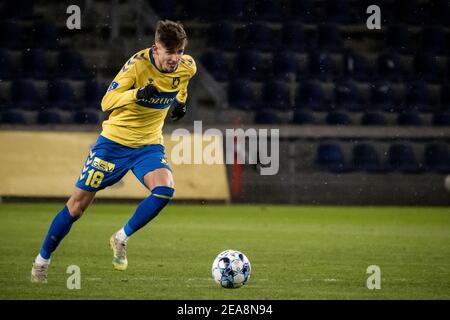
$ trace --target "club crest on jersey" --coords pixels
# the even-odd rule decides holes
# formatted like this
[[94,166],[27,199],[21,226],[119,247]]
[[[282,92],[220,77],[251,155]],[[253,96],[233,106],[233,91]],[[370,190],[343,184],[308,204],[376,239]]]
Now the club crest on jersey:
[[118,82],[114,81],[110,84],[110,85],[107,91],[110,91],[115,89],[119,86]]
[[180,77],[174,77],[172,80],[172,89],[174,89],[178,87],[180,83]]
[[97,157],[95,157],[91,166],[102,171],[108,172],[112,172],[114,170],[115,166],[115,164],[108,162]]

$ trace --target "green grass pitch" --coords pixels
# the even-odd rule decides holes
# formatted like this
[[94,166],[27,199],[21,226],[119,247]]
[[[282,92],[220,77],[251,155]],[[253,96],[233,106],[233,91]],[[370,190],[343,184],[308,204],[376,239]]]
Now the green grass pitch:
[[[0,204],[0,299],[224,299],[450,299],[450,208],[406,207],[334,207],[270,206],[170,205],[153,221],[129,240],[129,268],[126,272],[114,271],[111,262],[112,255],[108,245],[110,235],[125,223],[136,207],[128,204],[93,204],[82,219],[75,224],[52,258],[48,284],[33,284],[28,281],[31,263],[38,251],[52,219],[61,206],[57,204]],[[252,264],[252,274],[248,284],[238,289],[218,288],[211,278],[211,264],[218,252],[230,248],[240,250],[248,256]],[[368,265],[378,265],[381,270],[381,290],[369,290],[365,284],[369,276],[366,272]],[[78,265],[81,271],[81,290],[68,290],[66,284],[69,265]]]

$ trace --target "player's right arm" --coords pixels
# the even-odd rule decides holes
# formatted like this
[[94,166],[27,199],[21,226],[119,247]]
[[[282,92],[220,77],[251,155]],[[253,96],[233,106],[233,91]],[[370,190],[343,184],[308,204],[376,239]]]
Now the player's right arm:
[[104,112],[113,110],[124,106],[133,102],[137,101],[136,93],[140,89],[134,87],[136,80],[136,68],[134,63],[130,59],[124,66],[114,79],[103,98],[101,103],[101,107]]

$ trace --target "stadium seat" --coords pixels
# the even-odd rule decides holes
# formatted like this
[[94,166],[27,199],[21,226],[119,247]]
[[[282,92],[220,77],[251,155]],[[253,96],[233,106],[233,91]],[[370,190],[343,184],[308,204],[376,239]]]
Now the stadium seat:
[[303,24],[296,22],[287,23],[283,24],[282,31],[282,43],[284,47],[290,50],[298,51],[304,51],[308,44],[308,41],[305,33]]
[[13,104],[15,107],[28,110],[36,110],[42,107],[43,100],[38,93],[33,81],[27,80],[17,80],[12,83],[11,90],[11,96]]
[[403,54],[411,53],[413,50],[413,44],[410,33],[408,29],[405,25],[392,25],[387,29],[386,36],[386,44],[388,49],[392,49],[399,52]]
[[33,36],[33,42],[36,47],[54,50],[59,47],[59,41],[60,37],[54,24],[48,21],[41,20],[36,22],[35,22],[33,27],[34,31]]
[[255,2],[255,8],[254,12],[255,14],[255,18],[259,20],[266,21],[277,22],[283,20],[283,13],[281,0],[261,0]]
[[99,120],[99,118],[98,113],[91,110],[79,110],[81,111],[76,111],[73,116],[73,121],[78,124],[98,124]]
[[424,153],[424,164],[427,170],[429,170],[440,173],[450,173],[450,153],[448,145],[444,144],[440,144],[434,143],[436,144],[430,144],[426,145]]
[[286,80],[295,79],[299,68],[295,52],[291,51],[283,51],[278,53],[274,56],[273,63],[273,73],[276,78],[280,78]]
[[419,114],[414,112],[408,112],[404,113],[400,113],[397,117],[397,124],[401,126],[421,126],[423,125],[423,121]]
[[256,23],[254,24],[249,24],[245,29],[245,37],[246,39],[244,47],[250,49],[254,49],[265,52],[270,51],[274,49],[274,36],[273,31],[267,24],[263,23]]
[[449,26],[450,22],[448,18],[450,15],[450,3],[446,0],[434,0],[427,4],[428,13],[427,16],[427,22],[430,24],[436,24],[445,26]]
[[222,51],[216,50],[207,52],[201,57],[201,61],[205,67],[217,81],[226,81],[229,79],[228,64],[224,55]]
[[83,80],[89,78],[90,76],[85,65],[83,58],[79,52],[69,49],[64,49],[60,51],[58,59],[58,74],[60,77]]
[[313,82],[308,81],[306,82],[302,82],[299,86],[297,91],[296,102],[295,104],[297,109],[310,109],[314,111],[326,111],[331,110],[331,105],[326,101],[324,92],[320,84]]
[[230,50],[237,49],[239,45],[235,35],[235,31],[233,26],[230,22],[226,21],[221,21],[216,23],[209,34],[209,38],[210,44],[214,47],[218,49],[226,50]]
[[61,124],[63,123],[63,119],[59,110],[51,109],[47,109],[41,111],[38,116],[38,123],[41,124]]
[[17,49],[21,49],[23,44],[22,41],[22,33],[21,29],[17,23],[10,21],[5,20],[0,22],[0,48]]
[[352,19],[351,12],[348,0],[336,0],[332,1],[325,2],[325,14],[321,16],[323,22],[331,22],[341,24],[348,24],[352,23]]
[[11,109],[5,111],[1,113],[0,120],[1,118],[1,123],[6,124],[21,125],[26,124],[25,117],[23,111],[19,109]]
[[385,81],[394,81],[396,82],[402,80],[402,71],[400,63],[400,58],[398,54],[394,52],[385,52],[378,57],[377,64],[377,70],[378,68],[377,75],[378,79]]
[[430,95],[427,83],[423,81],[416,81],[407,85],[406,90],[407,90],[406,97],[406,101],[405,111],[414,111],[418,110],[422,112],[430,112],[435,111],[435,107],[431,103],[430,99]]
[[100,110],[101,108],[101,101],[107,90],[107,85],[93,81],[89,81],[85,83],[84,91],[85,89],[85,99],[86,107],[92,109],[96,109]]
[[241,79],[237,79],[229,82],[228,87],[228,99],[231,106],[239,109],[246,110],[252,110],[255,105],[255,94],[250,82]]
[[373,173],[379,173],[387,171],[386,166],[382,163],[378,154],[375,148],[370,144],[364,143],[360,143],[353,146],[352,151],[352,156],[353,166],[355,170],[359,170],[368,172]]
[[378,113],[370,112],[362,115],[361,120],[361,125],[368,126],[382,126],[387,125],[387,121],[385,117],[382,114]]
[[324,25],[319,25],[318,30],[318,34],[317,47],[319,51],[340,52],[343,48],[343,42],[341,36],[340,31],[338,26],[334,24],[322,24]]
[[325,81],[332,78],[334,69],[333,66],[333,62],[329,54],[325,52],[313,52],[309,54],[308,70],[310,77]]
[[59,81],[53,81],[48,83],[48,101],[51,108],[61,109],[66,110],[70,110],[75,109],[80,106],[76,101],[74,93],[72,88],[67,82]]
[[312,113],[305,111],[295,111],[293,117],[293,123],[299,125],[311,125],[316,123],[316,120]]
[[316,8],[313,0],[303,0],[301,1],[290,1],[291,6],[290,9],[290,16],[291,20],[295,21],[299,21],[305,23],[312,23],[316,21],[318,16],[317,15]]
[[361,111],[362,107],[361,100],[358,90],[353,83],[346,81],[348,82],[340,82],[336,83],[334,90],[334,95],[335,105],[337,109],[343,109],[354,112]]
[[428,26],[423,28],[420,34],[420,51],[423,52],[433,54],[445,54],[446,52],[445,38],[445,34],[444,30],[440,27],[436,26]]
[[394,6],[394,14],[397,22],[399,22],[411,25],[421,25],[425,20],[425,15],[423,11],[420,7],[417,0],[398,0],[393,2]]
[[222,0],[220,6],[220,12],[222,12],[222,18],[224,19],[228,19],[232,18],[234,20],[239,21],[244,20],[249,18],[248,15],[247,5],[246,5],[245,1],[239,0]]
[[277,80],[272,80],[265,83],[263,87],[262,95],[263,97],[262,102],[264,108],[271,108],[276,109],[280,111],[285,111],[291,108],[290,95],[289,87],[285,82]]
[[433,115],[432,124],[434,126],[450,126],[450,113],[440,113]]
[[156,11],[161,18],[166,19],[172,20],[176,20],[177,16],[176,15],[176,10],[173,9],[176,7],[176,0],[166,0],[162,1],[158,0],[147,0],[147,1],[152,8]]
[[441,86],[440,94],[441,98],[440,100],[441,100],[440,104],[441,106],[441,110],[446,111],[450,111],[450,84],[446,84]]
[[23,20],[30,19],[34,17],[34,5],[33,0],[16,0],[14,1],[6,1],[4,10],[8,18],[17,18],[21,20]]
[[400,144],[394,144],[389,147],[387,154],[388,158],[388,162],[391,169],[407,173],[418,173],[422,171],[422,167],[416,160],[415,156],[414,151],[410,145]]
[[27,50],[23,52],[22,59],[22,67],[23,73],[25,77],[29,77],[37,79],[49,79],[49,73],[47,61],[45,53],[42,49],[30,49],[32,50]]
[[246,50],[239,53],[236,58],[236,71],[238,72],[237,77],[242,78],[254,80],[258,81],[259,80],[264,80],[265,76],[264,70],[265,68],[261,55],[257,51],[253,50]]
[[280,120],[278,116],[275,111],[268,109],[262,109],[257,111],[255,114],[254,121],[256,124],[260,124],[273,125],[280,124]]
[[350,167],[346,164],[343,152],[341,148],[338,144],[330,143],[324,143],[318,145],[315,158],[314,163],[317,168],[321,170],[330,171],[335,173],[339,173],[343,172],[350,171]]
[[14,78],[15,74],[15,72],[13,72],[14,69],[12,65],[12,62],[9,55],[8,51],[3,49],[0,49],[0,79],[7,80]]
[[367,81],[371,79],[371,72],[369,64],[366,58],[362,55],[354,53],[347,53],[344,59],[344,75],[349,78],[360,81]]
[[346,113],[340,112],[332,112],[328,113],[325,119],[326,123],[329,125],[343,126],[347,126],[352,124],[352,121],[350,117]]
[[396,104],[394,100],[394,97],[391,85],[387,83],[379,82],[381,83],[376,83],[371,85],[370,90],[371,90],[370,99],[372,109],[382,110],[389,112],[396,112]]
[[435,56],[428,54],[417,54],[414,59],[414,78],[418,80],[422,80],[428,82],[436,83],[440,81],[439,69],[436,60]]

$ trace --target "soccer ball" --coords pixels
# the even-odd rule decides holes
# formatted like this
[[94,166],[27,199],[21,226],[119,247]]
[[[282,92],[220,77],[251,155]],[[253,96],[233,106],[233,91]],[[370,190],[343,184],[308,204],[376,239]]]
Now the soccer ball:
[[212,265],[212,276],[216,283],[225,288],[238,288],[245,284],[249,280],[251,271],[251,265],[247,257],[239,251],[230,249],[222,252],[216,257]]

